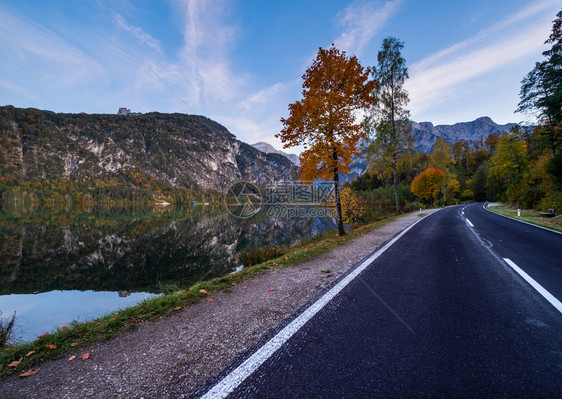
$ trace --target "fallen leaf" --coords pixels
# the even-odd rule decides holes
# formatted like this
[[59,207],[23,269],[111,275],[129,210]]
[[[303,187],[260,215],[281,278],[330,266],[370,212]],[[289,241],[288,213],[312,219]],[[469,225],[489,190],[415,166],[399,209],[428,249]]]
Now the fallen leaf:
[[90,356],[90,352],[87,352],[85,353],[81,355],[80,355],[79,359],[82,360],[87,360]]
[[79,345],[79,343],[78,342],[74,342],[73,343],[72,342],[70,346],[72,347],[75,347]]
[[285,258],[285,260],[288,260],[289,259],[286,255]]
[[9,354],[13,352],[13,349],[9,348],[8,348],[4,351]]
[[177,306],[172,310],[177,311],[181,310],[181,306]]
[[237,283],[232,283],[233,286],[237,286],[239,284]]
[[68,329],[68,327],[67,326],[63,326],[59,329],[63,331],[69,330]]
[[19,374],[19,377],[28,377],[38,373],[39,371],[39,369],[31,369],[33,370],[29,370],[23,373]]
[[46,332],[45,333],[39,336],[38,338],[42,338],[48,336],[49,334],[50,333]]
[[275,262],[273,262],[272,261],[273,265],[277,266],[278,264]]
[[243,286],[242,289],[248,289],[248,287],[247,286]]
[[259,279],[254,279],[256,280],[252,280],[252,282],[259,282]]
[[207,295],[208,293],[206,290],[202,289],[200,289],[199,292],[200,294]]
[[28,357],[34,354],[35,352],[36,351],[32,351],[28,352],[25,356],[26,357]]
[[12,363],[8,364],[8,367],[18,367],[20,365],[21,361],[13,361]]
[[130,319],[129,320],[130,323],[135,323],[136,321],[136,319],[134,318],[132,318]]
[[268,291],[274,291],[274,288],[269,288]]
[[210,302],[214,301],[213,300],[213,298],[208,298],[207,300]]
[[72,360],[76,359],[76,355],[72,355],[68,360],[69,361],[74,361]]
[[273,271],[272,274],[276,274],[277,272],[278,271]]
[[44,346],[48,349],[55,349],[58,347],[55,345],[51,344],[47,344]]

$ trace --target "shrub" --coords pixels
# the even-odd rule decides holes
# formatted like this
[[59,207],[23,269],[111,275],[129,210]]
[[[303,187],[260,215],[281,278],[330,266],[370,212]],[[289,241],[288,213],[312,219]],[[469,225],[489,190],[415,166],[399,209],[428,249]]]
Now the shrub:
[[535,207],[545,195],[545,192],[538,186],[527,186],[523,188],[521,195],[520,201],[524,208],[531,209],[535,208]]
[[537,208],[541,211],[545,211],[549,209],[555,209],[558,214],[562,213],[562,192],[552,191],[546,194],[538,203]]
[[[0,318],[0,348],[3,348],[7,344],[11,337],[16,315],[15,312],[11,318],[6,320]],[[1,311],[0,313],[0,317],[2,315]]]
[[246,267],[262,263],[268,260],[277,258],[285,254],[285,251],[281,247],[277,246],[270,246],[272,247],[256,248],[249,251],[240,253],[239,258],[240,262]]

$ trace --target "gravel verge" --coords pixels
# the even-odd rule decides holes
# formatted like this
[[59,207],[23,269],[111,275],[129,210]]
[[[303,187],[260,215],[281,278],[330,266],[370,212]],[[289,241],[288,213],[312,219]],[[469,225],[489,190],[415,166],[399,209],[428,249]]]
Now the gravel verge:
[[[286,269],[274,270],[240,283],[230,291],[212,295],[212,301],[204,301],[185,308],[170,316],[142,325],[136,330],[68,355],[63,358],[47,361],[39,365],[40,372],[24,379],[13,375],[0,381],[0,397],[17,398],[182,398],[218,372],[265,334],[284,320],[315,295],[382,244],[419,219],[418,214],[409,214],[361,236],[342,246]],[[79,355],[88,351],[92,354],[88,360],[66,360],[72,355]],[[426,215],[433,211],[424,211]]]

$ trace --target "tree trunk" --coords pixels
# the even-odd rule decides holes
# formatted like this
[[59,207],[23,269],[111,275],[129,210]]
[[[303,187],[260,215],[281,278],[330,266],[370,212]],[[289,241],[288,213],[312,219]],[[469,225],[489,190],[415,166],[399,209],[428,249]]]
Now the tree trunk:
[[342,211],[340,194],[338,170],[337,166],[334,170],[334,183],[336,204],[337,216],[337,220],[339,235],[343,236],[346,234],[343,223]]
[[551,123],[549,126],[550,130],[550,144],[552,156],[553,159],[555,156],[555,148],[556,150],[555,133],[554,128]]
[[399,210],[399,200],[398,195],[397,180],[398,182],[397,175],[397,158],[396,154],[393,154],[393,178],[394,192],[396,209],[397,213]]

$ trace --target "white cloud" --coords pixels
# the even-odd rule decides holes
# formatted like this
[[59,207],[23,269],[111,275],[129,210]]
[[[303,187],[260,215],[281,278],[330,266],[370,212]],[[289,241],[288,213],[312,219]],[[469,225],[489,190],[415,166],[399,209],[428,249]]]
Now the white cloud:
[[0,65],[4,65],[4,70],[10,69],[15,65],[26,65],[26,63],[35,63],[41,65],[40,73],[34,76],[28,76],[30,81],[38,78],[44,81],[50,81],[60,85],[70,86],[101,78],[104,72],[100,64],[83,52],[70,45],[66,40],[45,27],[33,23],[6,9],[0,8],[0,49],[3,54]]
[[237,76],[232,70],[229,54],[236,37],[236,29],[227,23],[228,11],[228,3],[223,0],[208,1],[196,0],[189,0],[179,5],[185,19],[184,34],[184,46],[180,55],[180,66],[186,73],[185,79],[189,80],[190,86],[190,96],[195,96],[196,101],[204,100],[215,101],[230,101],[236,96],[245,80],[243,76]]
[[410,69],[411,78],[406,83],[406,88],[409,92],[411,101],[410,108],[413,114],[423,112],[447,101],[463,95],[467,89],[464,85],[475,78],[507,66],[518,60],[536,53],[540,53],[550,28],[549,24],[539,23],[533,17],[552,6],[553,2],[549,0],[533,3],[521,11],[510,16],[470,38],[438,52],[414,64]]
[[[510,27],[517,23],[524,21],[544,11],[552,8],[559,0],[543,0],[533,2],[522,10],[509,16],[490,27],[483,30],[474,36],[469,38],[429,56],[413,65],[410,69],[411,75],[414,75],[425,70],[433,65],[438,64],[449,56],[453,56],[470,47],[483,46],[494,40],[494,38],[500,38],[503,36],[498,36],[502,30]],[[516,26],[515,31],[519,28]]]
[[277,95],[287,87],[287,85],[282,83],[277,83],[273,85],[265,88],[253,94],[248,98],[240,103],[238,104],[239,108],[245,111],[252,111],[257,108],[261,108],[268,105]]
[[363,49],[369,42],[385,24],[387,20],[395,14],[402,0],[392,0],[386,2],[382,7],[378,7],[380,3],[376,2],[361,3],[355,2],[348,6],[339,16],[340,22],[345,28],[344,32],[334,41],[335,46],[352,54],[360,55]]
[[[37,97],[33,95],[30,91],[22,87],[8,82],[2,81],[0,81],[0,87],[11,92],[20,97],[28,100],[32,100],[32,101],[37,99]],[[6,104],[0,103],[4,106]]]
[[120,14],[116,13],[115,15],[115,19],[120,28],[127,32],[131,33],[135,37],[143,44],[159,53],[161,53],[160,42],[149,34],[145,32],[141,28],[128,24],[125,20]]

